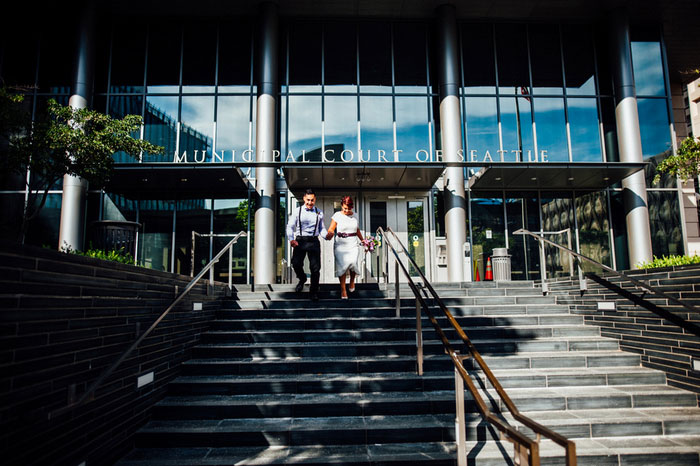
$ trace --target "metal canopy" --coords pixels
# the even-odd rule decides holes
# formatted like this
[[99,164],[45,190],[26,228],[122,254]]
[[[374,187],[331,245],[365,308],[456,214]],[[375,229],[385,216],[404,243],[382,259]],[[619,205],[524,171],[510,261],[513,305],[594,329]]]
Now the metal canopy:
[[283,173],[289,189],[295,192],[308,188],[313,188],[318,190],[357,189],[384,190],[427,190],[431,188],[442,174],[446,165],[442,163],[312,163],[303,163],[286,164],[283,168]]
[[247,197],[248,185],[239,168],[232,164],[137,163],[139,164],[116,164],[111,178],[105,190],[123,195],[131,199],[185,199],[209,197],[214,198],[224,198]]
[[468,185],[472,191],[501,189],[508,190],[598,190],[611,186],[632,174],[644,168],[645,163],[568,163],[546,162],[544,163],[495,163],[483,168],[473,176],[469,178]]

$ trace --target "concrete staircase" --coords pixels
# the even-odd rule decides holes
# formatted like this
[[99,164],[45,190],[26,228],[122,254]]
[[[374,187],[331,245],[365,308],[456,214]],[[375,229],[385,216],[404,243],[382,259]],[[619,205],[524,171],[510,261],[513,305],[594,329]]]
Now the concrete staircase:
[[[151,420],[136,434],[135,449],[118,463],[124,465],[340,464],[355,465],[456,464],[454,437],[454,372],[427,319],[423,320],[426,359],[422,378],[415,373],[415,302],[405,289],[401,319],[396,319],[392,291],[382,291],[375,285],[360,285],[349,300],[338,300],[337,285],[322,285],[321,300],[315,303],[293,292],[293,285],[276,285],[254,292],[239,286],[234,298],[227,300],[213,325],[184,367],[183,375],[170,384],[168,396],[156,405]],[[570,313],[567,306],[557,305],[530,282],[479,282],[436,286],[439,293],[522,412],[577,442],[578,465],[698,465],[700,461],[700,411],[696,394],[667,386],[664,373],[641,367],[639,355],[619,351],[617,340],[601,337],[597,327],[583,325],[582,317]],[[467,392],[467,446],[469,465],[512,465],[513,444],[498,440],[498,433],[481,420]],[[542,464],[564,464],[562,448],[543,439],[541,446]],[[490,400],[494,410],[505,409],[478,371],[471,371],[486,400]],[[457,340],[454,332],[447,332],[453,342]],[[447,329],[446,318],[439,321]]]

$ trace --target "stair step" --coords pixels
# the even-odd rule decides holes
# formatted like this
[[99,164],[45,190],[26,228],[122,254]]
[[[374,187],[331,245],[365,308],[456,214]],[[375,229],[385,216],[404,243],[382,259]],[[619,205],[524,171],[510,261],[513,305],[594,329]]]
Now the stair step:
[[[193,357],[198,358],[211,357],[215,358],[248,357],[265,358],[314,357],[392,356],[406,356],[415,354],[415,343],[406,341],[386,342],[378,341],[368,342],[364,341],[356,342],[339,341],[333,342],[316,342],[310,341],[301,343],[274,343],[258,344],[254,343],[224,344],[203,344],[193,348]],[[602,337],[576,337],[553,338],[497,339],[471,340],[482,355],[507,354],[516,354],[521,352],[568,351],[607,351],[619,349],[618,341]],[[428,340],[423,342],[425,354],[443,354],[442,343],[434,340]]]
[[[354,330],[332,329],[278,330],[249,330],[233,331],[213,330],[202,335],[202,343],[256,343],[279,342],[331,342],[344,341],[348,342],[379,341],[414,341],[416,337],[416,329],[393,329],[364,329]],[[600,335],[600,330],[592,326],[568,326],[564,325],[550,326],[529,326],[471,327],[467,330],[469,338],[475,340],[490,338],[537,338],[579,336],[595,336]],[[435,332],[431,326],[423,329],[423,339],[435,338]],[[458,338],[457,331],[445,328],[445,333],[448,338],[453,340]]]
[[[273,446],[227,448],[142,448],[135,450],[119,462],[118,466],[175,466],[196,464],[210,466],[253,464],[289,464],[374,466],[378,465],[455,466],[456,448],[454,442],[422,442],[418,443],[394,443],[367,445],[308,445],[297,447]],[[635,464],[653,466],[697,466],[699,459],[700,436],[672,436],[650,442],[649,437],[639,437],[603,439],[581,439],[576,442],[578,464],[596,466],[617,466],[621,464]],[[512,463],[513,445],[507,441],[490,440],[466,441],[466,449],[470,464],[482,466],[501,466]],[[541,464],[563,464],[563,448],[544,439],[540,445]]]
[[[416,365],[416,357],[412,355],[380,358],[367,357],[307,358],[221,358],[193,359],[183,364],[183,375],[215,375],[228,374],[232,375],[273,374],[331,373],[388,372],[394,371],[405,372],[415,371]],[[553,353],[523,353],[511,356],[491,357],[487,356],[483,358],[491,369],[563,368],[608,367],[638,367],[640,363],[640,356],[619,351],[615,352],[604,352],[598,353],[565,354]],[[424,360],[424,368],[426,372],[452,370],[453,364],[447,355],[425,355]],[[472,360],[465,360],[466,367],[473,368],[474,364]]]

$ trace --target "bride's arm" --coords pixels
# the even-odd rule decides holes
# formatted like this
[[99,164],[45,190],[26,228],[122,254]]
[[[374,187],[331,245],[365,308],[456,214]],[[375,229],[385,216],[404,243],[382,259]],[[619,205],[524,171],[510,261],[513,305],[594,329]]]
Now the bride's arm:
[[330,240],[334,235],[335,230],[337,226],[337,225],[336,221],[332,219],[331,222],[331,223],[327,231],[329,231],[328,232],[325,238],[326,240]]
[[359,226],[356,233],[360,241],[363,241],[364,240],[360,229],[359,230]]

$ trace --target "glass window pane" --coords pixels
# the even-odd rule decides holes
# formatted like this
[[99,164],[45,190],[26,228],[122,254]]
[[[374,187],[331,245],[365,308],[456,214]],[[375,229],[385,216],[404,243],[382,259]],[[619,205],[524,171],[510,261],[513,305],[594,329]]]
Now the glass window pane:
[[529,157],[534,158],[535,149],[532,128],[532,122],[531,103],[530,98],[520,98],[508,97],[500,99],[501,122],[502,130],[503,148],[506,161],[517,161],[528,160]]
[[396,92],[403,93],[426,92],[427,80],[426,57],[426,26],[421,23],[395,23],[393,28],[394,40],[394,68]]
[[[577,196],[576,201],[576,218],[578,227],[579,245],[581,254],[610,267],[612,263],[610,244],[608,206],[606,190]],[[593,271],[600,272],[599,268],[593,266],[589,263],[583,261],[581,266],[584,271]]]
[[[493,161],[500,161],[499,146],[497,103],[495,97],[466,97],[466,104],[465,118],[466,122],[466,137],[467,145],[465,153],[465,160],[472,161],[475,154],[477,161],[483,161],[487,152]],[[513,160],[507,158],[511,154],[506,154],[506,160]]]
[[113,193],[106,193],[103,197],[102,214],[103,220],[132,221],[137,221],[138,202]]
[[563,99],[555,98],[540,98],[535,100],[535,117],[537,132],[537,137],[539,156],[545,150],[547,155],[547,160],[555,162],[558,161],[569,161],[568,145],[567,141],[566,124]]
[[[246,230],[248,206],[248,199],[215,199],[214,204],[214,233],[232,235],[223,237],[215,237],[213,243],[213,252],[217,253],[241,230]],[[230,275],[231,273],[233,283],[246,283],[246,255],[247,243],[246,238],[241,238],[233,245],[233,254]],[[226,283],[229,277],[228,264],[228,255],[224,255],[224,258],[215,265],[215,279],[222,282]]]
[[307,92],[316,91],[320,91],[321,77],[321,26],[316,23],[309,23],[303,22],[293,24],[290,30],[289,37],[289,79],[290,91],[302,91]]
[[533,91],[537,94],[563,94],[563,89],[561,55],[561,51],[559,37],[559,28],[555,25],[531,25],[529,28],[529,35],[532,69]]
[[494,248],[501,248],[506,246],[503,204],[502,193],[498,192],[491,193],[479,193],[478,197],[472,197],[471,201],[472,241],[472,260],[477,262],[476,265],[481,280],[484,280],[486,264],[488,259],[492,254]]
[[[611,219],[613,231],[613,238],[615,249],[615,258],[617,270],[630,270],[627,241],[626,211],[623,202],[623,195],[622,191],[611,191],[610,201]],[[647,195],[650,194],[648,190]]]
[[[29,222],[27,231],[25,237],[25,244],[42,247],[47,246],[54,250],[59,244],[59,231],[61,212],[62,198],[62,194],[49,194],[43,207],[39,212],[39,214]],[[40,201],[41,195],[33,199],[38,204]]]
[[[18,242],[22,220],[25,195],[13,193],[0,193],[0,238],[8,240],[12,242]],[[51,245],[52,249],[58,246],[57,242]]]
[[603,136],[605,151],[606,161],[611,162],[615,162],[619,161],[619,156],[617,142],[617,128],[615,112],[615,104],[613,98],[609,97],[605,97],[600,99]]
[[572,148],[572,158],[574,162],[602,162],[602,153],[599,134],[599,125],[596,101],[595,99],[574,99],[572,98],[567,100],[570,128],[570,132]]
[[147,92],[160,93],[179,93],[179,84],[181,31],[179,25],[160,22],[151,26],[148,38]]
[[213,92],[215,83],[216,59],[216,44],[217,28],[215,23],[209,22],[188,23],[184,29],[183,40],[183,65],[182,76],[183,92]]
[[644,158],[653,157],[662,153],[671,147],[669,121],[668,117],[667,104],[665,99],[645,99],[641,98],[637,100],[641,138],[642,142],[642,150]]
[[[412,162],[417,161],[416,155],[419,150],[430,151],[430,131],[428,111],[428,101],[426,97],[397,97],[395,101],[396,103],[396,131],[397,149],[404,151],[399,154],[399,160]],[[427,157],[422,156],[423,160]]]
[[527,235],[516,235],[512,233],[522,228],[535,232],[539,230],[539,214],[537,193],[526,193],[519,193],[513,198],[506,198],[506,210],[509,236],[508,240],[508,252],[511,256],[512,280],[534,280],[540,278],[540,255],[538,241]]
[[602,153],[599,134],[599,126],[597,108],[595,99],[572,99],[567,100],[569,118],[572,149],[572,159],[576,162],[589,161],[598,162],[602,162]]
[[188,161],[211,161],[212,156],[213,142],[214,108],[214,97],[200,96],[195,97],[191,96],[186,96],[182,98],[182,106],[180,130],[180,138],[179,151],[182,156],[186,150]]
[[355,92],[357,83],[357,43],[356,24],[351,22],[326,22],[324,31],[325,39],[324,45],[325,65],[324,71],[326,90],[333,92]]
[[165,147],[164,153],[160,155],[143,154],[143,161],[148,162],[172,162],[176,144],[176,138],[178,110],[178,97],[174,96],[148,96],[144,118],[144,124],[145,128],[144,139],[161,146]]
[[501,93],[512,94],[519,94],[521,87],[529,88],[530,83],[529,76],[528,58],[526,29],[525,25],[519,24],[497,24],[496,30],[497,64],[498,68],[499,88]]
[[[542,230],[546,232],[545,237],[555,243],[573,250],[576,250],[574,215],[572,193],[547,193],[548,198],[542,197],[541,204]],[[570,255],[553,246],[545,246],[545,263],[547,278],[567,276],[572,276],[574,272],[574,265]]]
[[463,57],[464,89],[464,93],[475,93],[480,94],[495,93],[495,87],[496,83],[495,74],[495,62],[493,38],[493,26],[490,24],[467,24],[462,26],[462,43]]
[[139,220],[141,227],[138,240],[138,264],[143,267],[164,271],[170,271],[173,227],[173,219],[174,201],[145,200],[147,201],[140,201]]
[[392,83],[391,68],[391,42],[389,24],[385,23],[368,22],[359,24],[359,50],[360,78],[361,92],[390,92]]
[[591,31],[589,27],[585,25],[580,25],[568,24],[562,28],[563,48],[567,94],[572,95],[595,95],[595,67],[594,62],[593,39]]
[[[237,23],[224,22],[220,24],[219,39],[219,61],[218,65],[219,77],[219,90],[224,91],[229,90],[221,87],[241,85],[249,85],[251,80],[251,29],[249,23]],[[280,55],[284,52],[280,50]],[[232,90],[237,90],[236,86]]]
[[288,144],[285,159],[290,150],[295,160],[302,160],[302,151],[306,153],[305,160],[321,161],[321,96],[289,96],[288,103],[289,108],[287,121],[288,133]]
[[[360,102],[361,132],[361,148],[363,160],[376,161],[386,160],[393,161],[393,130],[392,101],[391,97],[379,96],[362,96]],[[381,154],[385,159],[380,158]]]
[[5,85],[10,86],[15,86],[28,90],[33,89],[36,82],[36,73],[38,45],[36,39],[27,37],[20,41],[14,41],[11,46],[5,45],[2,50],[3,56],[0,66],[0,75],[3,79]]
[[[117,95],[109,97],[109,115],[115,118],[121,119],[127,115],[142,115],[143,97],[139,95]],[[116,163],[133,163],[137,161],[132,157],[124,152],[115,152],[113,156]],[[136,131],[130,134],[135,138],[140,138],[140,131]]]
[[249,140],[250,126],[250,96],[219,96],[218,100],[217,113],[216,150],[217,154],[226,162],[239,161],[243,161],[243,152],[251,148],[251,141]]
[[[211,230],[211,221],[210,217],[211,207],[211,200],[205,199],[177,200],[175,243],[175,257],[174,272],[183,275],[190,275],[192,268],[192,232],[194,231],[200,234],[209,234]],[[210,261],[210,238],[206,237],[195,236],[194,276]]]
[[335,151],[333,155],[329,154],[328,158],[340,161],[342,151],[347,150],[352,151],[352,153],[347,153],[342,157],[347,161],[358,161],[357,106],[357,96],[325,96],[325,121],[324,128],[325,134],[324,139],[325,149]]
[[74,34],[66,34],[66,31],[73,31],[76,25],[57,22],[47,26],[41,33],[40,46],[38,83],[40,92],[55,94],[70,94],[73,78],[73,64],[75,60],[75,43]]
[[436,190],[438,191],[433,191],[433,209],[435,217],[435,237],[445,237],[445,220],[444,191]]
[[[409,201],[406,203],[407,211],[407,224],[408,246],[408,252],[422,273],[425,273],[425,248],[424,221],[424,210],[422,201]],[[419,275],[411,262],[409,268],[410,275]]]
[[648,42],[640,42],[632,41],[631,46],[634,76],[637,95],[644,96],[662,96],[666,94],[660,43],[658,41]]
[[[115,23],[112,46],[112,58],[110,82],[110,92],[114,93],[119,92],[138,93],[143,92],[145,75],[146,49],[146,36],[147,28],[145,24],[137,22],[133,24],[131,17],[128,22]],[[124,30],[128,30],[129,34],[122,34]]]
[[647,190],[652,241],[652,251],[654,256],[661,257],[664,255],[683,255],[684,251],[680,213],[679,199],[677,191],[663,191]]

